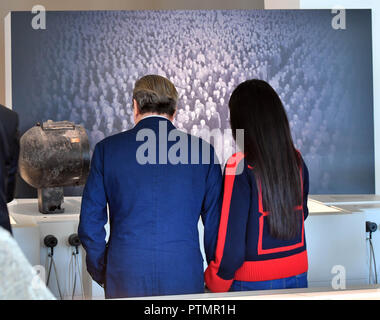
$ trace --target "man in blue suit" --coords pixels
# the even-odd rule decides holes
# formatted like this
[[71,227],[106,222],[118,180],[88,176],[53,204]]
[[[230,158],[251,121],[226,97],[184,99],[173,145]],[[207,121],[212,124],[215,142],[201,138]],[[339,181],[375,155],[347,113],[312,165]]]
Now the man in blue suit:
[[[221,168],[212,146],[200,139],[176,129],[172,123],[176,110],[178,95],[174,85],[166,78],[155,75],[149,75],[137,80],[133,93],[133,102],[135,125],[133,129],[108,137],[97,144],[94,151],[90,172],[83,194],[79,228],[78,233],[86,252],[87,270],[95,281],[104,286],[106,298],[202,293],[204,289],[203,260],[199,246],[198,221],[201,216],[204,226],[204,247],[208,262],[212,260],[216,245],[222,198],[222,179]],[[110,235],[107,244],[104,225],[108,222],[107,205],[109,210]]]

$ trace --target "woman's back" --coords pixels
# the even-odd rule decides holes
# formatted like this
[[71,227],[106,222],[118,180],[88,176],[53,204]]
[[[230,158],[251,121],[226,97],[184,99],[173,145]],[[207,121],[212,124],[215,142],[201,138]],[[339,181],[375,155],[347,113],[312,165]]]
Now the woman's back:
[[210,263],[205,275],[207,286],[213,291],[227,291],[233,282],[256,282],[269,281],[297,276],[306,272],[308,268],[304,224],[304,219],[308,216],[307,202],[309,179],[308,170],[300,154],[294,147],[285,110],[277,94],[266,82],[259,80],[249,80],[239,85],[234,91],[229,102],[232,130],[235,140],[237,129],[244,129],[244,143],[236,142],[243,151],[232,156],[228,162],[225,170],[224,197],[215,260]]

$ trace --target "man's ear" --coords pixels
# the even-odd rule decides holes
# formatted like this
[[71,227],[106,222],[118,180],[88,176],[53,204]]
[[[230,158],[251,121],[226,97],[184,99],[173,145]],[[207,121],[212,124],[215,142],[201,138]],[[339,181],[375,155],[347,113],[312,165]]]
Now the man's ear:
[[134,114],[138,115],[140,113],[139,110],[138,104],[136,100],[134,98],[133,101],[133,106]]
[[173,121],[177,113],[178,106],[175,111],[171,117],[170,118],[171,121]]
[[133,101],[133,112],[135,125],[137,122],[137,120],[140,115],[140,112],[137,101],[134,98]]

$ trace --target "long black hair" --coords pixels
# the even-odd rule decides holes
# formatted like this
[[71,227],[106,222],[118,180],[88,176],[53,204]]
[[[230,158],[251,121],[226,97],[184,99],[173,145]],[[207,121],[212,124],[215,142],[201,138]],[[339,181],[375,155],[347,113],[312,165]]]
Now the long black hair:
[[251,79],[239,84],[233,92],[229,100],[230,120],[233,135],[236,141],[236,129],[244,129],[244,147],[244,151],[247,161],[251,165],[258,186],[261,185],[264,211],[268,211],[269,232],[272,237],[280,239],[292,239],[298,235],[301,221],[299,213],[294,210],[295,206],[300,205],[302,201],[300,172],[301,158],[294,146],[285,109],[277,93],[266,81]]

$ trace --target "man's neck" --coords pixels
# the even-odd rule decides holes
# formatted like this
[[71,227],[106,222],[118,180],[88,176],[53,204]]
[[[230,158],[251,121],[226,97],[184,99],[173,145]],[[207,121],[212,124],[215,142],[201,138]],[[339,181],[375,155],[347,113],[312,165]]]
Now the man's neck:
[[141,121],[142,120],[146,118],[153,117],[159,117],[164,118],[170,121],[172,121],[172,117],[168,116],[170,115],[165,114],[149,113],[144,113],[136,119],[136,121],[135,125]]

